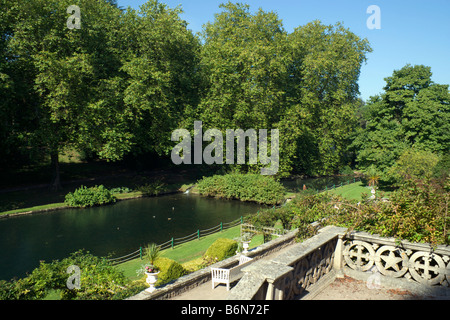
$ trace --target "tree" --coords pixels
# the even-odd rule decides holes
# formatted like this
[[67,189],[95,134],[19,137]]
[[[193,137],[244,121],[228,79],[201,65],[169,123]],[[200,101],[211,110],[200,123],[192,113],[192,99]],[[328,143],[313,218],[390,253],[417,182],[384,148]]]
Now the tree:
[[[76,146],[89,144],[93,136],[91,128],[95,127],[102,132],[107,132],[107,127],[100,121],[113,106],[106,105],[99,113],[95,110],[101,102],[96,94],[96,90],[109,77],[114,75],[118,66],[112,55],[114,27],[120,14],[120,10],[104,1],[88,0],[71,1],[38,0],[29,2],[14,2],[12,8],[17,9],[17,21],[12,32],[9,48],[14,55],[15,63],[24,65],[27,78],[31,80],[28,89],[36,100],[33,121],[36,125],[29,138],[31,144],[50,155],[54,172],[53,187],[58,189],[60,185],[58,154],[61,150],[69,146]],[[67,7],[74,4],[78,5],[82,13],[82,29],[67,29]],[[102,146],[96,146],[97,151]]]
[[350,143],[350,136],[357,124],[356,119],[356,111],[359,104],[358,96],[359,92],[358,81],[361,66],[366,60],[366,54],[372,50],[366,39],[361,39],[341,24],[326,26],[319,21],[315,21],[297,28],[288,37],[292,55],[287,93],[290,109],[283,118],[282,124],[286,129],[282,151],[289,153],[291,160],[289,166],[293,169],[310,174],[331,174],[338,170],[340,166],[347,165],[346,160],[347,147]]
[[412,66],[407,65],[401,69],[394,71],[392,76],[385,78],[386,84],[384,91],[381,95],[373,97],[368,101],[365,116],[366,127],[359,132],[353,144],[357,151],[357,160],[360,167],[367,167],[373,164],[380,171],[387,172],[403,152],[411,148],[436,153],[438,156],[450,152],[450,93],[447,85],[435,84],[431,79],[431,68],[421,65]]
[[[137,293],[143,290],[145,286],[136,282],[133,282],[126,278],[123,273],[104,257],[97,257],[83,250],[80,250],[61,260],[54,260],[49,263],[41,261],[39,267],[35,268],[32,272],[25,277],[17,280],[5,281],[0,281],[0,298],[10,300],[39,300],[45,298],[50,291],[59,291],[61,300],[101,300],[122,299],[126,297]],[[75,283],[78,279],[79,287],[69,288],[68,284],[73,276]],[[70,275],[73,266],[78,267],[79,273],[75,272],[74,274]]]
[[122,31],[123,47],[121,70],[124,74],[123,79],[124,86],[122,99],[128,116],[126,123],[132,137],[133,147],[131,151],[135,153],[152,152],[161,156],[169,154],[172,147],[171,132],[179,127],[185,116],[186,110],[193,110],[198,103],[198,87],[200,83],[200,75],[198,70],[200,42],[187,27],[187,23],[178,17],[182,12],[180,8],[171,9],[156,0],[151,0],[144,4],[139,11],[128,9],[123,16],[123,23],[124,27]]
[[[2,30],[1,54],[12,56],[0,69],[0,77],[6,81],[0,87],[0,93],[10,89],[16,78],[25,78],[23,91],[14,86],[11,102],[1,102],[10,106],[23,96],[25,120],[21,127],[26,133],[26,141],[33,149],[50,156],[54,174],[52,185],[56,189],[60,188],[59,153],[68,147],[89,152],[109,161],[121,160],[128,153],[152,152],[162,155],[170,153],[170,132],[177,128],[187,108],[193,108],[197,103],[197,70],[199,42],[186,27],[186,23],[179,18],[180,8],[171,9],[155,0],[149,1],[141,7],[141,11],[119,9],[115,0],[49,0],[19,1],[13,0],[0,19],[13,22]],[[67,9],[71,4],[80,7],[81,21],[80,29],[67,27],[68,14]],[[12,125],[15,114],[8,115],[8,108],[1,107],[1,116]],[[13,73],[4,75],[2,70],[20,70]]]
[[[278,123],[286,108],[285,89],[285,84],[287,80],[287,67],[289,59],[287,50],[286,33],[278,16],[272,12],[266,12],[261,9],[251,14],[249,5],[228,3],[219,6],[224,10],[215,16],[214,22],[205,24],[201,35],[204,42],[201,53],[201,63],[205,86],[201,94],[201,100],[196,112],[192,114],[193,118],[202,121],[206,130],[214,128],[224,131],[228,129],[241,129],[245,131],[249,129],[274,129],[278,127]],[[259,164],[244,166],[244,170],[257,170]]]
[[33,150],[28,142],[30,134],[36,126],[34,119],[37,98],[33,88],[33,79],[31,75],[31,67],[29,61],[20,57],[11,49],[11,45],[14,35],[14,31],[19,21],[19,0],[0,0],[0,109],[0,161],[2,168],[9,167],[16,165],[21,165],[28,162],[28,153]]
[[341,25],[325,26],[317,21],[298,28],[290,35],[285,31],[281,21],[275,13],[259,10],[252,14],[248,5],[228,3],[220,6],[224,11],[215,16],[215,21],[204,26],[203,34],[202,65],[207,83],[196,116],[202,120],[206,127],[213,127],[222,130],[227,128],[256,129],[267,129],[276,128],[280,130],[280,175],[285,175],[294,171],[310,174],[331,174],[346,162],[347,146],[350,142],[350,134],[356,125],[356,112],[358,89],[357,83],[361,66],[365,59],[365,54],[371,51],[367,41],[361,39]]

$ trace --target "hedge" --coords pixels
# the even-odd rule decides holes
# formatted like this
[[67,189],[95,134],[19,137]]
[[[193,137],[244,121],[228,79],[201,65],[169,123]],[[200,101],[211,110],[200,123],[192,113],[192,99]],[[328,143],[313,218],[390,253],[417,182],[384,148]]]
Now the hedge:
[[223,238],[219,238],[208,248],[203,257],[206,261],[212,263],[223,260],[236,254],[236,250],[238,249],[238,245],[237,241],[230,239]]

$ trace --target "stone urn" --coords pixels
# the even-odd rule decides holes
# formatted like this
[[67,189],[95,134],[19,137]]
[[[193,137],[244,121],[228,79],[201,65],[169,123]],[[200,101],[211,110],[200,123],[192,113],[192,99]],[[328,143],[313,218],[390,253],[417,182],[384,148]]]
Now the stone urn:
[[372,199],[372,200],[376,198],[376,192],[375,188],[373,188],[372,187],[371,192],[372,196],[371,194],[370,199]]
[[246,254],[248,253],[248,251],[250,241],[243,241],[243,252],[241,253]]
[[155,285],[158,279],[158,276],[159,272],[145,272],[145,273],[147,277],[146,282],[151,286],[144,291],[151,293],[155,291],[156,290]]

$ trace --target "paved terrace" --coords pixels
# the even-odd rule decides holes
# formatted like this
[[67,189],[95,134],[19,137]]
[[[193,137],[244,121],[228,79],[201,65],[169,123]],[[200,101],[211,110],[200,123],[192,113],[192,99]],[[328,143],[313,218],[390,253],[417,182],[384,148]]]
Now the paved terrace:
[[[217,283],[213,290],[210,278],[210,268],[203,269],[181,278],[173,283],[150,294],[143,292],[129,299],[202,300],[231,300],[298,299],[321,300],[406,300],[429,299],[450,300],[450,247],[440,246],[431,253],[429,245],[405,243],[395,244],[395,240],[377,237],[363,233],[347,234],[347,229],[330,226],[319,230],[319,234],[300,243],[295,243],[295,231],[251,250],[247,255],[254,259],[243,268],[240,280],[232,283],[230,292],[226,290],[226,285]],[[230,268],[237,265],[237,259],[234,257],[217,263],[213,267]]]

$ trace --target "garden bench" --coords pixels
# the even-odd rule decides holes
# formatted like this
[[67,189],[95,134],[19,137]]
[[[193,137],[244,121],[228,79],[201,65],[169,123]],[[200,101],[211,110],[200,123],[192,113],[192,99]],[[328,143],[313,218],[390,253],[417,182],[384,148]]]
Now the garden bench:
[[247,266],[252,259],[252,258],[242,255],[240,255],[239,260],[239,264],[231,269],[215,268],[211,268],[211,273],[212,289],[216,288],[215,287],[215,283],[223,283],[227,285],[227,292],[230,287],[230,283],[231,283],[239,279],[242,275],[241,271],[243,267]]

